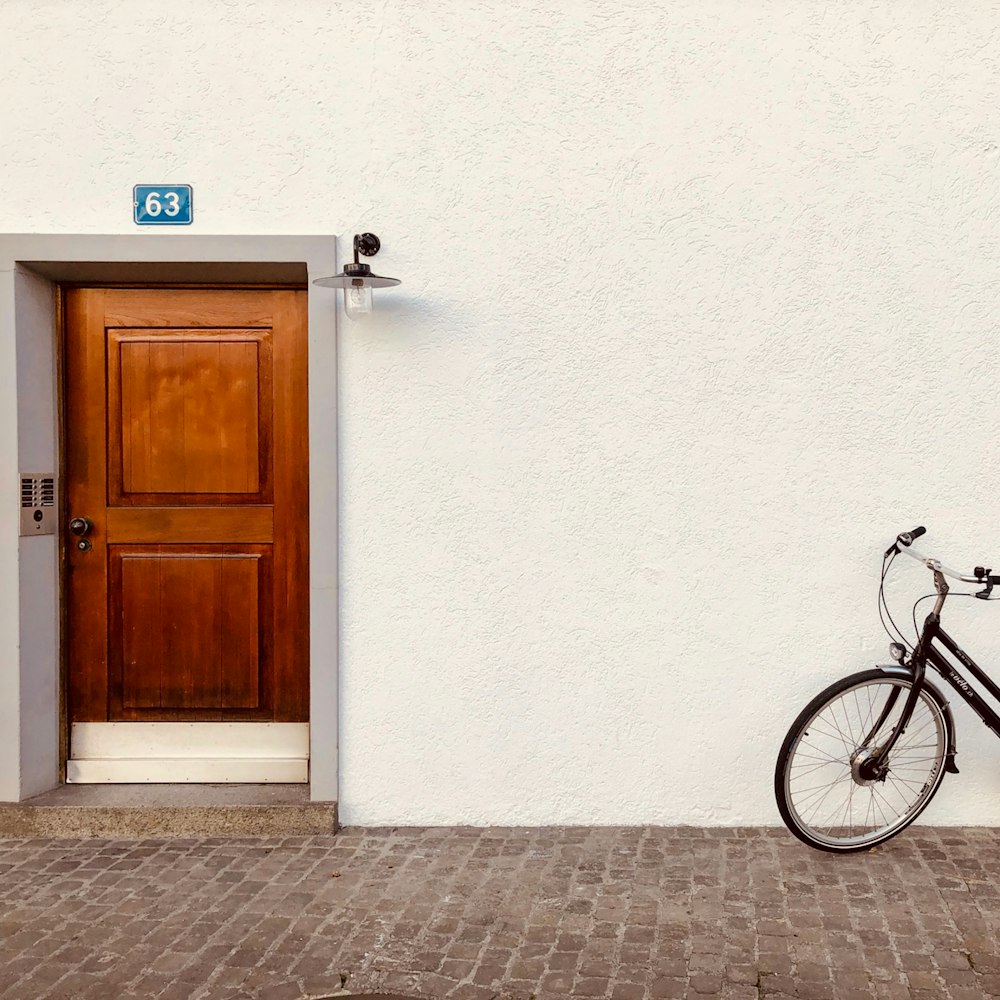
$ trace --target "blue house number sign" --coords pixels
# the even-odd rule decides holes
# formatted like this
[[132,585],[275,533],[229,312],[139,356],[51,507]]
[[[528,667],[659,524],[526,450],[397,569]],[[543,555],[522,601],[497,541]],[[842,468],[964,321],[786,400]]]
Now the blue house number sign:
[[190,225],[193,217],[193,194],[191,185],[163,185],[135,185],[133,196],[134,220],[137,225]]

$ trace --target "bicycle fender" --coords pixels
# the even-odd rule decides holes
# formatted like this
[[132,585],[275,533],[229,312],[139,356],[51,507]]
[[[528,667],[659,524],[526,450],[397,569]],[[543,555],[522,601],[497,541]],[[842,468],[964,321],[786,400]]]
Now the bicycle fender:
[[[945,717],[948,743],[946,754],[945,770],[950,773],[959,773],[954,759],[957,751],[954,720],[949,703],[939,689],[930,681],[925,678],[923,686],[929,688],[940,706]],[[890,664],[877,664],[875,668],[886,675],[913,681],[913,675],[912,668],[896,663]]]

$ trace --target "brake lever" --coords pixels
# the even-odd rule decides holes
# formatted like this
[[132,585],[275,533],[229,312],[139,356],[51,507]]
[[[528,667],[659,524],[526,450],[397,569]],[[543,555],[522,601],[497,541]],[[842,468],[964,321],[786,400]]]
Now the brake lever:
[[978,566],[973,569],[974,574],[980,582],[985,584],[984,589],[974,594],[975,597],[985,600],[989,600],[994,583],[997,582],[998,578],[990,576],[991,570]]
[[[904,532],[899,534],[894,542],[884,553],[884,558],[888,558],[894,554],[899,554],[901,545],[908,548],[914,540],[912,532]],[[924,533],[923,529],[917,529],[920,534]]]

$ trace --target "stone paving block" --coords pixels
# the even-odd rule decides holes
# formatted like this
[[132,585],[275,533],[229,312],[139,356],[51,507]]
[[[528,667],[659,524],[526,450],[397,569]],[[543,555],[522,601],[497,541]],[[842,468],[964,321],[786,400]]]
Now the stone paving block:
[[916,828],[872,854],[838,857],[808,851],[782,831],[645,828],[346,830],[335,836],[251,838],[193,837],[140,841],[19,839],[0,843],[0,996],[14,1000],[186,997],[190,1000],[296,1000],[349,990],[457,1000],[592,998],[628,1000],[712,997],[730,1000],[794,997],[798,1000],[969,1000],[1000,994],[1000,831]]

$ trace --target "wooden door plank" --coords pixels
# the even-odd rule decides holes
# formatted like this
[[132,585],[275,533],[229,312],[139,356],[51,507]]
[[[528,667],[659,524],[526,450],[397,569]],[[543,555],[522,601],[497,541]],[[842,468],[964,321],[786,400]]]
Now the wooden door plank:
[[221,701],[223,706],[233,709],[252,709],[259,706],[261,693],[260,676],[260,575],[262,563],[260,554],[237,554],[236,546],[227,546],[226,551],[230,557],[221,560],[221,644],[222,648]]
[[228,493],[225,485],[222,446],[225,428],[224,421],[232,415],[217,412],[217,396],[222,380],[220,370],[221,357],[218,342],[203,343],[189,342],[174,349],[182,352],[184,392],[183,421],[177,443],[184,454],[184,476],[179,493]]
[[160,560],[113,553],[110,563],[111,627],[117,634],[110,644],[114,654],[117,639],[121,646],[120,659],[120,676],[111,676],[111,717],[119,715],[122,709],[154,709],[162,706],[162,669],[164,650],[161,623],[163,619],[161,604]]
[[199,709],[208,712],[221,708],[220,695],[221,646],[219,640],[219,560],[215,558],[193,558],[186,555],[166,555],[162,546],[159,557],[161,616],[159,626],[164,637],[161,705],[163,709]]
[[257,327],[264,328],[272,326],[272,292],[235,290],[231,291],[188,289],[106,289],[106,319],[108,327],[192,327],[205,326],[228,327]]
[[159,493],[184,492],[183,485],[186,479],[186,461],[183,430],[185,399],[183,344],[150,343],[149,348],[149,398],[137,400],[137,406],[143,407],[149,415],[151,427],[151,447],[148,461],[149,479],[147,483],[139,485],[135,492],[155,494]]
[[274,381],[274,563],[275,587],[274,646],[275,721],[299,722],[308,720],[309,691],[308,508],[308,348],[307,293],[298,291],[272,292],[274,323],[272,340]]
[[259,412],[258,408],[260,361],[257,343],[245,343],[225,345],[226,356],[223,358],[221,344],[218,368],[220,376],[214,389],[214,395],[219,433],[219,450],[221,459],[219,492],[256,494],[259,490]]
[[[146,342],[126,345],[111,338],[109,345],[108,385],[108,425],[112,430],[108,442],[109,457],[108,462],[110,483],[115,483],[121,469],[121,491],[125,493],[135,492],[151,479],[151,431],[148,407],[151,394],[149,384],[150,362],[150,344]],[[108,495],[117,491],[111,488]],[[120,432],[117,424],[120,418]]]
[[195,543],[201,542],[270,543],[274,539],[273,508],[264,506],[241,507],[132,507],[110,508],[107,513],[107,538],[111,543],[158,543],[162,542]]
[[71,721],[105,721],[108,717],[107,635],[108,611],[105,485],[107,481],[105,439],[105,362],[104,289],[73,289],[66,292],[66,366],[71,375],[67,381],[65,401],[67,453],[66,462],[68,517],[89,517],[95,525],[88,539],[93,549],[81,551],[73,538],[66,543],[68,608],[69,710]]

